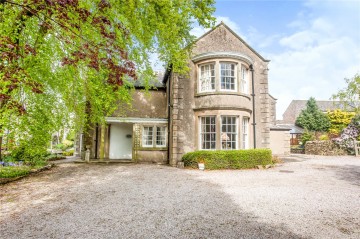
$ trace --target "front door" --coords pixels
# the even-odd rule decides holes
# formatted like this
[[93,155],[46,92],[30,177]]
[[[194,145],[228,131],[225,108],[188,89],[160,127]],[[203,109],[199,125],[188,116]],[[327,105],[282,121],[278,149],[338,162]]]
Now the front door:
[[112,124],[110,130],[110,139],[109,158],[112,159],[127,159],[131,160],[132,158],[132,142],[133,124],[127,123],[120,123],[116,124]]

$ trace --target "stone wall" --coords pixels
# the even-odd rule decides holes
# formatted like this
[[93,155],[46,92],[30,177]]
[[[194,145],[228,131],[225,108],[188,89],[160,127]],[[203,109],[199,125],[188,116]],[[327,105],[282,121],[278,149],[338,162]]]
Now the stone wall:
[[343,155],[347,155],[346,151],[342,149],[341,149],[337,146],[331,141],[307,141],[305,145],[305,154],[318,155],[332,156]]

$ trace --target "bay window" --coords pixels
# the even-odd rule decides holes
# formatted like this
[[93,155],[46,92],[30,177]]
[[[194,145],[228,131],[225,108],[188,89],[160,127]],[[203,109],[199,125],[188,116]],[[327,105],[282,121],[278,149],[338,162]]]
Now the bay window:
[[241,92],[245,94],[248,94],[249,93],[248,76],[248,71],[243,65],[241,68]]
[[249,147],[249,131],[248,133],[249,129],[249,118],[245,117],[243,118],[242,127],[242,148],[244,149],[248,149]]
[[222,116],[221,119],[221,149],[237,149],[237,143],[238,139],[237,134],[237,117],[231,116]]
[[215,125],[216,117],[214,116],[208,116],[204,117],[201,117],[200,136],[200,148],[203,149],[216,149],[216,123]]
[[226,63],[222,62],[221,64],[220,62],[220,89],[223,90],[236,91],[236,85],[235,68],[235,64],[233,63]]
[[201,65],[200,68],[199,90],[201,92],[205,92],[214,91],[215,89],[215,75],[214,64],[208,64],[204,65]]

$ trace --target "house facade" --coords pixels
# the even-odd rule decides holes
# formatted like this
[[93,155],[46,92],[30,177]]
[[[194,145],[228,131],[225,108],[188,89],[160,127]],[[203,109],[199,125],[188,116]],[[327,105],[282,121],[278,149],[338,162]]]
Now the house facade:
[[175,167],[185,153],[197,150],[219,150],[261,148],[270,148],[271,127],[275,122],[275,109],[276,99],[268,93],[268,66],[269,60],[265,59],[227,26],[222,23],[197,40],[192,50],[192,55],[188,62],[190,70],[189,75],[180,75],[170,69],[165,74],[162,80],[163,85],[158,85],[156,89],[145,92],[139,89],[134,92],[132,110],[125,113],[123,118],[117,111],[113,116],[106,118],[107,126],[102,129],[96,128],[90,133],[94,137],[88,142],[91,146],[91,158],[99,158],[99,152],[104,154],[104,159],[125,159],[139,162],[168,163]]

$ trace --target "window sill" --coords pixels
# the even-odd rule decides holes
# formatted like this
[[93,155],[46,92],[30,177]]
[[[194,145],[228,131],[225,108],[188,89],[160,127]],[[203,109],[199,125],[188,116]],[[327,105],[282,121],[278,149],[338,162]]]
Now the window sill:
[[142,147],[138,148],[138,151],[166,151],[169,149],[166,147]]
[[196,92],[195,97],[199,97],[211,95],[236,95],[245,97],[249,99],[250,101],[250,94],[246,94],[234,91],[217,91],[213,92],[205,92],[197,93]]

